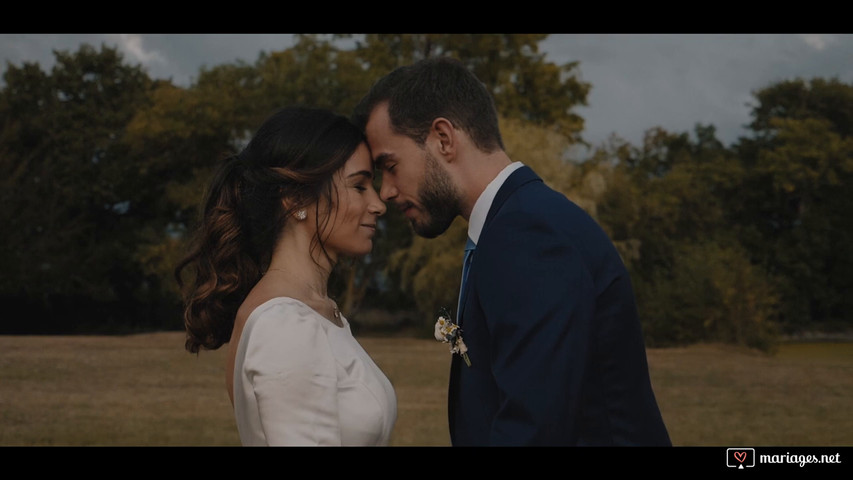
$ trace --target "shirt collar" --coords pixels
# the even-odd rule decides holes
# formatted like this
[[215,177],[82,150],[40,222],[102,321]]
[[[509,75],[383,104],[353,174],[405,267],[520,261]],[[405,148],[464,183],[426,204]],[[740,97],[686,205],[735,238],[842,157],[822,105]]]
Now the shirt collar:
[[468,232],[468,237],[476,244],[482,231],[489,211],[496,195],[503,184],[506,180],[514,171],[523,166],[522,162],[513,162],[502,170],[487,186],[478,198],[474,205],[469,219]]

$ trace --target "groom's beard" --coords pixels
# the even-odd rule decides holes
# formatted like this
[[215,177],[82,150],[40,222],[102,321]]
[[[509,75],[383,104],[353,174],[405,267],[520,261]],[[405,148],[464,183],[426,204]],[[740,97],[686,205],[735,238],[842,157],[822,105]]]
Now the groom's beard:
[[425,152],[426,167],[424,180],[419,187],[419,203],[427,218],[420,223],[413,219],[412,224],[415,233],[426,238],[435,238],[446,231],[461,211],[459,196],[448,175],[429,152]]

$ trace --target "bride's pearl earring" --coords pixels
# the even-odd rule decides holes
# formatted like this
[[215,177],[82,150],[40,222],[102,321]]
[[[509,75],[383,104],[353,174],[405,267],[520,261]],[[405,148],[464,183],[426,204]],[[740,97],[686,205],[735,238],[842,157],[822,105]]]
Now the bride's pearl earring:
[[298,211],[297,212],[295,215],[296,218],[301,221],[306,219],[307,218],[307,214],[306,210],[302,209]]

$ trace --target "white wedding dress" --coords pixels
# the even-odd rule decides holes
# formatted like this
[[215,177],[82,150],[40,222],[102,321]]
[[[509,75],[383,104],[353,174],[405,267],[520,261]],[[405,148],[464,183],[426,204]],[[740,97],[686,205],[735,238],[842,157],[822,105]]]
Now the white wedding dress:
[[279,297],[265,302],[250,314],[243,329],[236,354],[234,377],[234,411],[242,445],[337,445],[364,446],[387,445],[396,419],[397,407],[394,389],[387,378],[352,335],[349,323],[342,317],[343,327],[338,327],[302,302],[293,298]]

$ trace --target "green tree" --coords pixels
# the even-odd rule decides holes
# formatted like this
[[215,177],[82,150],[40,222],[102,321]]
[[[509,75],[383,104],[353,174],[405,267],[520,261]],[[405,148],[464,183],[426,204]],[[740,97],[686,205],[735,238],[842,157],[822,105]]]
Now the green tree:
[[138,109],[127,128],[125,139],[131,149],[129,156],[138,167],[136,176],[145,182],[144,188],[139,187],[151,219],[140,232],[134,245],[134,256],[147,274],[156,278],[156,284],[163,295],[169,295],[177,301],[179,296],[173,275],[174,267],[187,251],[187,232],[196,225],[204,192],[216,165],[228,152],[236,149],[248,121],[240,121],[234,105],[239,104],[239,99],[228,98],[227,89],[217,95],[215,86],[189,90],[169,84],[161,84],[151,93],[152,102]]
[[615,165],[608,189],[598,204],[599,217],[622,254],[631,273],[647,341],[654,346],[680,345],[700,341],[720,341],[767,349],[774,342],[777,295],[763,268],[753,265],[726,222],[723,196],[744,173],[733,154],[716,139],[713,126],[696,125],[694,141],[688,134],[672,134],[660,129],[649,130],[640,149],[615,140],[608,150],[597,151],[593,159],[598,162],[609,162]]
[[255,65],[259,80],[256,93],[258,99],[262,104],[278,106],[300,104],[327,108],[344,115],[349,115],[361,97],[370,87],[373,77],[356,52],[351,48],[342,48],[335,37],[325,37],[314,35],[298,35],[296,44],[289,49],[261,55]]
[[684,345],[700,342],[717,342],[741,345],[770,351],[774,347],[777,331],[775,320],[777,312],[778,296],[762,270],[751,263],[745,251],[736,244],[725,245],[715,242],[693,243],[677,243],[674,248],[671,267],[655,269],[649,278],[635,282],[646,341],[653,346],[661,347]]
[[798,79],[782,81],[753,92],[756,102],[751,113],[753,119],[749,126],[757,138],[772,139],[777,128],[772,123],[774,119],[783,118],[795,120],[814,119],[824,119],[829,122],[832,131],[845,138],[853,134],[853,111],[849,108],[853,101],[853,90],[850,85],[837,79],[814,78],[810,80]]
[[[598,152],[599,160],[614,162],[619,172],[612,181],[619,187],[610,189],[598,208],[602,221],[608,228],[614,241],[619,242],[632,241],[640,246],[638,255],[633,264],[637,276],[649,278],[656,269],[671,267],[675,243],[704,241],[716,235],[723,220],[722,209],[715,197],[714,186],[720,176],[720,170],[731,165],[724,150],[715,141],[693,142],[687,133],[673,134],[658,128],[647,131],[642,148],[616,142],[609,152]],[[697,135],[713,136],[713,132],[697,126]]]
[[4,77],[6,86],[0,94],[0,170],[2,174],[2,241],[5,247],[0,259],[4,274],[0,283],[0,294],[46,313],[27,326],[3,326],[7,328],[55,329],[72,330],[82,323],[96,323],[96,319],[119,322],[121,305],[147,304],[146,278],[130,254],[138,229],[148,220],[145,205],[138,201],[139,185],[136,173],[138,166],[128,161],[128,146],[124,141],[125,130],[136,109],[148,102],[153,84],[141,68],[124,64],[120,53],[112,48],[83,46],[75,53],[55,52],[56,64],[48,75],[37,64],[9,65]]
[[853,176],[853,86],[836,80],[784,81],[755,92],[757,103],[753,109],[752,136],[740,139],[735,148],[744,170],[744,177],[729,190],[727,206],[733,224],[737,225],[741,240],[755,260],[772,275],[781,294],[784,326],[789,330],[836,326],[850,328],[853,301],[847,293],[853,285],[853,228],[848,213],[853,201],[848,192]]

